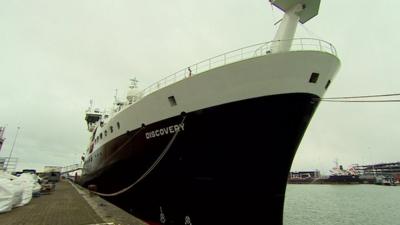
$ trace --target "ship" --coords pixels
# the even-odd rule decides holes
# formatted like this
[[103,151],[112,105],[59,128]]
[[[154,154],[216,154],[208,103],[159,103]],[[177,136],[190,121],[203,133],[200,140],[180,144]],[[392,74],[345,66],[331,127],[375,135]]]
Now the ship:
[[356,165],[351,165],[348,169],[344,169],[342,164],[340,166],[337,160],[335,160],[335,167],[333,167],[330,171],[331,174],[329,176],[325,181],[325,183],[340,184],[358,184],[363,183],[362,179],[360,179],[360,175],[359,175],[357,170],[356,169]]
[[90,106],[85,117],[90,135],[90,140],[86,151],[80,184],[93,189],[99,195],[145,222],[149,224],[221,225],[252,224],[282,224],[284,199],[287,179],[294,156],[307,127],[324,94],[329,87],[340,66],[340,62],[335,47],[327,41],[315,39],[294,38],[297,24],[306,22],[318,15],[320,0],[274,0],[270,3],[285,13],[273,40],[245,47],[219,55],[189,66],[143,89],[139,88],[135,79],[130,86],[126,101],[115,101],[112,112],[105,112]]

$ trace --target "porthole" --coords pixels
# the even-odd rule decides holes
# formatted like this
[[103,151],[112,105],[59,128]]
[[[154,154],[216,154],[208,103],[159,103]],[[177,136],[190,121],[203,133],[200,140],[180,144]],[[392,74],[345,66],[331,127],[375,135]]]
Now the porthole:
[[328,80],[325,86],[325,89],[328,89],[329,85],[330,87],[331,80]]
[[176,106],[177,104],[176,100],[174,96],[169,96],[168,99],[171,106]]
[[319,73],[312,73],[309,80],[309,83],[316,83],[317,82],[319,77]]

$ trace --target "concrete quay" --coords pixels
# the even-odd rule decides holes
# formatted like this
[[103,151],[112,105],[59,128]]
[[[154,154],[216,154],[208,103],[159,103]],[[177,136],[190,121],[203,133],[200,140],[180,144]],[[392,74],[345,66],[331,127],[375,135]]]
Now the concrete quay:
[[38,197],[34,197],[31,202],[24,206],[12,209],[12,211],[6,213],[0,214],[0,224],[5,225],[147,225],[133,216],[112,204],[97,196],[90,196],[89,191],[69,181],[63,180],[56,184],[55,191],[49,194]]

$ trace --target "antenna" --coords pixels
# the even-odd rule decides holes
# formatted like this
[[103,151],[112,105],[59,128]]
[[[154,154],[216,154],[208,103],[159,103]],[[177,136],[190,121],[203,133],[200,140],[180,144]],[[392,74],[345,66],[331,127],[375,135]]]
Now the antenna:
[[115,89],[115,94],[114,99],[116,104],[118,101],[118,89]]
[[93,106],[94,102],[93,99],[90,99],[90,105],[89,110],[91,110]]
[[20,128],[18,125],[17,130],[17,131],[12,145],[11,150],[9,155],[7,164],[6,169],[8,171],[9,164],[12,156],[13,150],[16,142],[16,138],[17,139]]
[[128,87],[132,89],[134,88],[137,88],[137,83],[139,82],[136,78],[136,77],[132,79],[130,79],[131,83],[132,84]]

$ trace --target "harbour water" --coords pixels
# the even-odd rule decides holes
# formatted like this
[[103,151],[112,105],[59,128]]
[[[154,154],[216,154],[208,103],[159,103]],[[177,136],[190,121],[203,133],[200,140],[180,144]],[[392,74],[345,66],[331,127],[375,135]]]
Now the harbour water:
[[400,186],[359,185],[324,185],[288,184],[286,192],[284,219],[284,225],[400,225]]

